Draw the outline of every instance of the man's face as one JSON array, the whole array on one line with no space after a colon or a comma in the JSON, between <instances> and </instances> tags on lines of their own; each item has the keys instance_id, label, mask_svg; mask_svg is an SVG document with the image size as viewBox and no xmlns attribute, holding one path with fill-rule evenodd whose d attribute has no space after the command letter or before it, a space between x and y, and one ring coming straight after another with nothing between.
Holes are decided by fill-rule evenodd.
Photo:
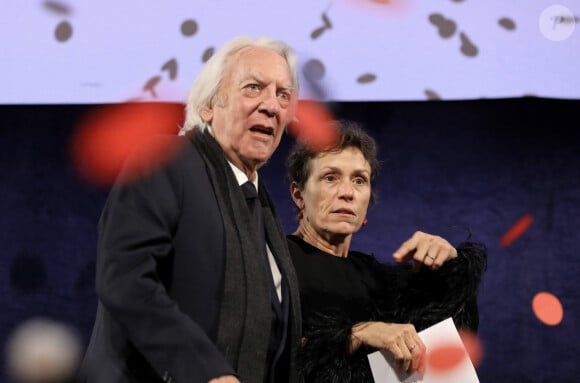
<instances>
[{"instance_id":1,"label":"man's face","mask_svg":"<svg viewBox=\"0 0 580 383\"><path fill-rule=\"evenodd\" d=\"M262 48L249 47L241 50L232 57L216 99L211 107L201 111L201 116L211 125L214 136L231 162L250 176L255 170L269 159L279 144L285 127L293 119L297 100L289 69L285 59L273 51Z\"/></svg>"}]
</instances>

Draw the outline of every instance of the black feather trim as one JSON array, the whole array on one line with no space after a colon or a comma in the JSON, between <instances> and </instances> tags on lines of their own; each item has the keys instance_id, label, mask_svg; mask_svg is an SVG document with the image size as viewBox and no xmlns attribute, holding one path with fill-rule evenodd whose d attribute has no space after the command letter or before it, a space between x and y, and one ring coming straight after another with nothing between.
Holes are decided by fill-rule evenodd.
<instances>
[{"instance_id":1,"label":"black feather trim","mask_svg":"<svg viewBox=\"0 0 580 383\"><path fill-rule=\"evenodd\" d=\"M401 323L413 323L419 331L451 316L457 327L476 331L479 323L477 307L477 294L487 263L487 252L484 245L473 242L464 242L457 247L458 257L445 263L439 270L433 271L424 267L418 272L414 272L408 267L384 266L387 270L388 276L384 278L383 288L390 293L381 295L378 301L379 317L385 321L389 320Z\"/></svg>"},{"instance_id":2,"label":"black feather trim","mask_svg":"<svg viewBox=\"0 0 580 383\"><path fill-rule=\"evenodd\" d=\"M350 342L351 328L356 324L350 320L346 314L336 311L331 314L316 312L304 323L304 334L303 345L298 355L298 364L300 368L300 374L305 382L336 383L363 382L373 382L372 374L366 357L368 350L362 347L350 356L346 350Z\"/></svg>"},{"instance_id":3,"label":"black feather trim","mask_svg":"<svg viewBox=\"0 0 580 383\"><path fill-rule=\"evenodd\" d=\"M458 257L447 262L437 271L424 268L417 272L413 272L410 265L387 265L379 263L374 257L368 256L369 266L380 283L378 289L372 292L372 304L367 308L368 320L396 323L412 323L419 331L451 316L457 327L477 331L479 320L477 305L477 294L487 263L487 251L484 245L476 242L464 242L457 247ZM298 355L298 363L301 377L307 382L325 383L374 382L366 354L375 350L362 347L351 355L346 351L350 342L351 330L356 323L343 312L336 310L332 312L317 312L303 320L304 340Z\"/></svg>"}]
</instances>

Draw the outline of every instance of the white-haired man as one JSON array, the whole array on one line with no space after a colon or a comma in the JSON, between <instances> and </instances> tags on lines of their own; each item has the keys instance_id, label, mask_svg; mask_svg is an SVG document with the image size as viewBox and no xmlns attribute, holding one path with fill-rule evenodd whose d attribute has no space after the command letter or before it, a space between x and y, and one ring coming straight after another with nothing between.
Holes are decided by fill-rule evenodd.
<instances>
[{"instance_id":1,"label":"white-haired man","mask_svg":"<svg viewBox=\"0 0 580 383\"><path fill-rule=\"evenodd\" d=\"M117 185L112 189L100 220L96 284L99 303L94 329L80 372L80 380L87 383L146 382L297 382L293 360L301 330L299 298L296 278L288 252L285 235L264 185L258 179L257 171L271 156L278 146L284 130L293 118L298 96L298 86L295 55L285 43L264 37L256 39L238 37L225 44L205 65L192 86L186 107L186 120L179 137L167 138L183 147L168 163L134 182ZM250 181L257 189L264 229L255 226L241 186ZM261 246L256 232L262 231L267 243Z\"/></svg>"}]
</instances>

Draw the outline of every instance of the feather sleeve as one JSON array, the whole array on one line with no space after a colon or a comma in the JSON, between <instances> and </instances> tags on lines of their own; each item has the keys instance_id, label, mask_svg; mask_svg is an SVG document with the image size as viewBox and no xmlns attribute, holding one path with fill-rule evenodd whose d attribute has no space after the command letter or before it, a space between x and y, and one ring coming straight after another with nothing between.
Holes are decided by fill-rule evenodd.
<instances>
[{"instance_id":1,"label":"feather sleeve","mask_svg":"<svg viewBox=\"0 0 580 383\"><path fill-rule=\"evenodd\" d=\"M368 364L367 354L370 350L363 346L350 356L347 350L350 340L352 327L355 323L345 314L335 311L330 313L313 312L304 324L304 328L302 346L298 355L298 362L301 375L305 382L313 382L322 383L327 382L338 383L361 382L373 382L372 374Z\"/></svg>"},{"instance_id":2,"label":"feather sleeve","mask_svg":"<svg viewBox=\"0 0 580 383\"><path fill-rule=\"evenodd\" d=\"M477 293L483 277L487 261L487 251L484 245L476 242L464 242L457 247L458 257L447 262L436 272L424 267L417 272L412 271L410 265L383 265L379 272L383 274L381 291L377 301L377 315L381 320L388 321L412 323L419 331L449 317L453 318L457 327L476 331L479 323L479 318L477 304Z\"/></svg>"}]
</instances>

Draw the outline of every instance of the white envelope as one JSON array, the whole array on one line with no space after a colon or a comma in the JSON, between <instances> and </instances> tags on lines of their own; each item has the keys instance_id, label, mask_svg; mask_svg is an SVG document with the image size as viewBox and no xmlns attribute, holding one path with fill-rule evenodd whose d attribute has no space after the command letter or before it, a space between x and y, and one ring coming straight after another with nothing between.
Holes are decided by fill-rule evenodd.
<instances>
[{"instance_id":1,"label":"white envelope","mask_svg":"<svg viewBox=\"0 0 580 383\"><path fill-rule=\"evenodd\" d=\"M393 382L410 383L420 382L425 383L479 383L475 369L469 357L465 357L455 366L450 369L443 371L432 369L431 370L426 362L424 374L421 376L417 373L410 374L398 372L393 361L392 357L389 353L382 351L378 351L368 355L368 357L375 383L389 383ZM428 350L442 345L449 346L457 346L461 347L465 350L464 345L451 317L418 333L418 334Z\"/></svg>"}]
</instances>

